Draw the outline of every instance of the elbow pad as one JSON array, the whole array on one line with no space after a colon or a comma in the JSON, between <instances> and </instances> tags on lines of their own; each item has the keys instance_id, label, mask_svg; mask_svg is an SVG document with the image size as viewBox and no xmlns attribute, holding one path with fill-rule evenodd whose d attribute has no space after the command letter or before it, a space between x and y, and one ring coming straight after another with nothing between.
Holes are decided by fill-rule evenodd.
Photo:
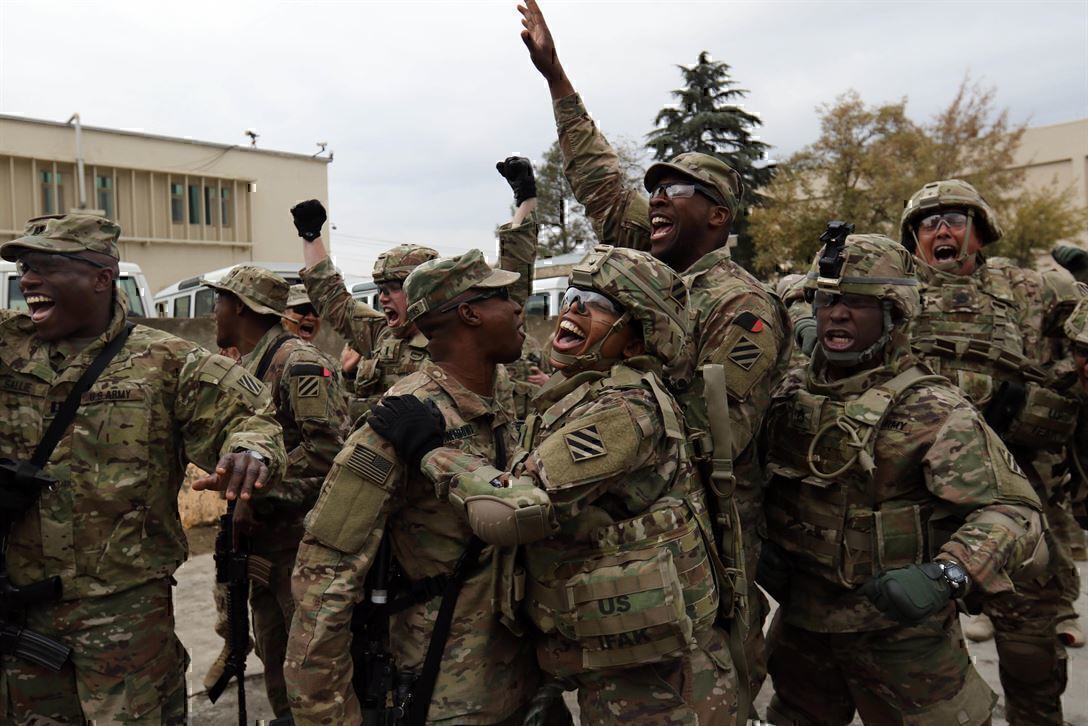
<instances>
[{"instance_id":1,"label":"elbow pad","mask_svg":"<svg viewBox=\"0 0 1088 726\"><path fill-rule=\"evenodd\" d=\"M510 485L503 479L505 473L490 467L484 467L471 473L457 476L450 487L449 500L451 504L464 510L471 529L482 540L490 545L509 546L533 542L553 534L556 530L551 503L546 492L527 480L514 480Z\"/></svg>"}]
</instances>

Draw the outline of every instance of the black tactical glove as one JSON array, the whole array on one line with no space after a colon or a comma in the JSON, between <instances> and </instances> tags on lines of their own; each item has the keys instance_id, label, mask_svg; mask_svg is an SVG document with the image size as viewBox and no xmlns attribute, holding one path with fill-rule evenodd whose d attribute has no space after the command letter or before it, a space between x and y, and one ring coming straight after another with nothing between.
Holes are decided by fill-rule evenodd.
<instances>
[{"instance_id":1,"label":"black tactical glove","mask_svg":"<svg viewBox=\"0 0 1088 726\"><path fill-rule=\"evenodd\" d=\"M418 467L423 455L442 445L445 428L444 418L434 402L429 400L425 403L411 395L383 397L373 408L367 421L373 430L386 439L394 446L399 457L413 467Z\"/></svg>"},{"instance_id":2,"label":"black tactical glove","mask_svg":"<svg viewBox=\"0 0 1088 726\"><path fill-rule=\"evenodd\" d=\"M807 317L797 321L794 325L794 335L795 341L802 353L810 358L817 344L816 320L812 317Z\"/></svg>"},{"instance_id":3,"label":"black tactical glove","mask_svg":"<svg viewBox=\"0 0 1088 726\"><path fill-rule=\"evenodd\" d=\"M1088 251L1069 245L1058 245L1052 250L1051 255L1053 259L1072 273L1079 280L1083 281L1088 273Z\"/></svg>"},{"instance_id":4,"label":"black tactical glove","mask_svg":"<svg viewBox=\"0 0 1088 726\"><path fill-rule=\"evenodd\" d=\"M864 583L861 588L862 593L884 614L904 624L914 624L941 610L951 600L952 588L939 565L933 562L920 565L912 565L883 572Z\"/></svg>"},{"instance_id":5,"label":"black tactical glove","mask_svg":"<svg viewBox=\"0 0 1088 726\"><path fill-rule=\"evenodd\" d=\"M327 213L321 202L315 199L311 199L297 204L290 210L293 218L293 222L300 237L307 241L312 241L321 235L321 230L327 219Z\"/></svg>"},{"instance_id":6,"label":"black tactical glove","mask_svg":"<svg viewBox=\"0 0 1088 726\"><path fill-rule=\"evenodd\" d=\"M769 541L765 541L762 545L756 573L756 582L780 604L787 602L789 593L791 576L791 566L786 553L780 546Z\"/></svg>"},{"instance_id":7,"label":"black tactical glove","mask_svg":"<svg viewBox=\"0 0 1088 726\"><path fill-rule=\"evenodd\" d=\"M515 202L518 206L523 202L537 196L536 184L533 170L530 160L524 157L510 156L503 161L497 162L496 167L499 172L509 183L514 193Z\"/></svg>"}]
</instances>

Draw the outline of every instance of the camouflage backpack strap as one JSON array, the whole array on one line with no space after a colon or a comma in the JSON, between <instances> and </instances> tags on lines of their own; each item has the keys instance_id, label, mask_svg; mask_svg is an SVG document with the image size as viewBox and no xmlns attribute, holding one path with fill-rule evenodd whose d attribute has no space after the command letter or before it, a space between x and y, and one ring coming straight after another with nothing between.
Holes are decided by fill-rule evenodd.
<instances>
[{"instance_id":1,"label":"camouflage backpack strap","mask_svg":"<svg viewBox=\"0 0 1088 726\"><path fill-rule=\"evenodd\" d=\"M926 382L947 382L943 377L929 373L922 367L916 365L910 367L887 382L869 389L855 400L846 403L842 414L819 429L810 442L807 459L810 470L814 475L822 479L836 479L857 463L870 477L876 469L874 456L875 436L892 407L910 388ZM854 453L841 467L831 472L825 472L818 469L816 462L818 458L814 453L819 442L831 428L838 428L845 434L848 446L854 449Z\"/></svg>"}]
</instances>

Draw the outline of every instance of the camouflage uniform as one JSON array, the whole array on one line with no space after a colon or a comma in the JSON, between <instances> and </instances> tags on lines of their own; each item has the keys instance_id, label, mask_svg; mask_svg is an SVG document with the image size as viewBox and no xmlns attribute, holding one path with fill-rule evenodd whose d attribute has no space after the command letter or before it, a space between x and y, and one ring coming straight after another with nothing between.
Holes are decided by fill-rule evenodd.
<instances>
[{"instance_id":1,"label":"camouflage uniform","mask_svg":"<svg viewBox=\"0 0 1088 726\"><path fill-rule=\"evenodd\" d=\"M276 420L282 428L288 463L279 487L258 500L253 508L259 527L250 538L251 554L267 559L271 565L269 582L251 581L250 594L256 650L263 664L266 693L276 717L290 716L283 670L287 639L294 608L291 592L291 575L298 546L303 536L302 518L314 506L322 483L348 432L347 403L334 363L318 349L275 324L240 362L247 372L256 377L262 364L266 366L260 379L271 393ZM288 284L280 277L261 268L245 265L236 267L218 283L205 282L209 287L235 294L249 309L283 315L289 296ZM226 617L227 586L221 583L215 588L219 617L215 630L225 639L230 635Z\"/></svg>"},{"instance_id":2,"label":"camouflage uniform","mask_svg":"<svg viewBox=\"0 0 1088 726\"><path fill-rule=\"evenodd\" d=\"M829 353L818 345L809 368L793 370L776 393L768 424L770 482L767 495L768 554L777 554L778 566L761 563L760 580L781 603L768 637L769 669L776 692L767 716L775 723L849 723L856 708L864 722L886 724L987 723L996 698L970 663L952 602L915 625L902 625L877 608L860 588L877 573L945 558L960 563L970 578L970 591L991 594L1013 591L1011 575L1034 556L1041 526L1038 499L1010 454L959 391L929 371L910 351L907 327L919 308L914 266L905 248L879 235L850 235L842 254L845 264L833 278L814 265L806 283L808 289L879 297L884 307L884 335L874 346L884 363L837 380L828 377Z\"/></svg>"},{"instance_id":3,"label":"camouflage uniform","mask_svg":"<svg viewBox=\"0 0 1088 726\"><path fill-rule=\"evenodd\" d=\"M935 372L952 380L978 409L984 412L1028 476L1045 509L1048 520L1068 517L1063 508L1064 455L1054 444L1066 441L1072 429L1077 405L1048 389L1044 367L1054 363L1053 340L1060 335L1061 319L1074 302L1072 279L1065 270L1045 274L1022 268L1000 258L985 260L981 255L972 275L959 275L918 261L919 277L923 284L923 308L912 335L915 349ZM1079 579L1069 546L1048 529L1046 537L1051 559L1046 576L1019 585L1016 591L986 600L983 609L993 622L1009 721L1013 723L1061 723L1061 695L1066 685L1066 654L1054 634L1059 620L1076 617L1072 604L1079 590ZM921 218L948 208L967 209L984 245L1000 239L1002 231L993 211L972 186L958 179L929 183L909 200L901 221L901 242L913 251L916 225ZM1009 414L997 413L1004 391L1025 388L1030 398Z\"/></svg>"},{"instance_id":4,"label":"camouflage uniform","mask_svg":"<svg viewBox=\"0 0 1088 726\"><path fill-rule=\"evenodd\" d=\"M703 489L693 474L679 405L665 390L664 380L683 383L692 375L686 288L672 270L642 252L599 246L571 272L571 285L600 291L626 307L624 317L641 332L648 354L613 363L609 371L568 369L548 382L534 403L537 410L524 425L521 453L508 474L470 453L444 447L424 456L422 467L440 492L465 509L475 533L494 544L523 544L527 578L524 608L539 632L536 655L543 671L577 689L584 724L711 724L736 723L736 679L725 633L715 626L719 594L710 554L713 542ZM497 497L511 505L495 515Z\"/></svg>"},{"instance_id":5,"label":"camouflage uniform","mask_svg":"<svg viewBox=\"0 0 1088 726\"><path fill-rule=\"evenodd\" d=\"M549 374L553 371L547 351L540 343L527 333L523 348L523 354L521 359L505 366L512 381L516 419L522 423L528 416L532 410L532 401L539 391L541 387L528 381L532 368L537 368L545 374Z\"/></svg>"},{"instance_id":6,"label":"camouflage uniform","mask_svg":"<svg viewBox=\"0 0 1088 726\"><path fill-rule=\"evenodd\" d=\"M364 595L363 584L384 532L388 531L395 560L406 578L416 581L429 576L449 575L473 535L467 524L446 502L436 497L433 485L417 471L405 467L387 441L365 424L350 436L325 481L317 503L306 519L306 532L298 555L293 585L297 606L288 647L286 670L293 715L299 723L359 723L360 707L351 685L352 667L348 656L352 610ZM495 612L496 567L502 560L500 549L486 548L466 580L457 602L428 716L428 723L453 724L520 723L520 712L536 690L538 679L530 641L518 638L500 622ZM503 368L497 368L494 396L486 399L472 392L428 359L411 375L392 385L389 395L410 395L435 403L445 419L445 443L495 463L515 446L510 384ZM487 267L477 250L455 259L456 269L447 261L426 263L405 284L412 305L436 304L484 281L477 273ZM442 598L436 597L396 613L390 625L390 642L396 665L403 674L420 670ZM513 274L494 270L495 279L507 286L512 282ZM471 284L458 290L453 286L466 281Z\"/></svg>"},{"instance_id":7,"label":"camouflage uniform","mask_svg":"<svg viewBox=\"0 0 1088 726\"><path fill-rule=\"evenodd\" d=\"M1088 529L1088 390L1074 377L1069 386L1075 389L1075 395L1081 404L1077 425L1068 449L1070 453L1070 467L1072 471L1071 494L1071 509L1077 523L1081 528ZM1088 300L1080 302L1064 324L1063 328L1069 343L1088 348Z\"/></svg>"},{"instance_id":8,"label":"camouflage uniform","mask_svg":"<svg viewBox=\"0 0 1088 726\"><path fill-rule=\"evenodd\" d=\"M731 260L727 246L706 255L681 274L690 291L689 304L695 317L692 329L697 365L720 364L726 368L733 465L737 485L734 498L739 513L748 576L753 577L765 524L762 511L763 472L755 438L770 404L771 391L785 373L790 355L789 321L781 302L748 272ZM626 187L617 155L590 118L578 94L554 101L554 113L567 176L577 200L585 206L600 243L646 250L650 249L649 200L635 189ZM669 165L657 165L709 184L728 202L735 220L741 191L738 175L715 158L700 154L682 154ZM764 678L761 637L767 603L757 589L749 613L749 639L750 691L757 694Z\"/></svg>"},{"instance_id":9,"label":"camouflage uniform","mask_svg":"<svg viewBox=\"0 0 1088 726\"><path fill-rule=\"evenodd\" d=\"M301 272L309 297L322 319L328 322L362 356L355 371L353 396L349 404L349 416L354 423L391 386L402 378L418 370L423 361L428 359L426 337L417 331L406 337L407 325L394 329L388 326L384 314L357 300L347 291L342 277L329 258ZM439 256L435 250L417 245L400 245L380 255L376 261L373 274L374 282L380 285L391 282L402 282L416 265Z\"/></svg>"},{"instance_id":10,"label":"camouflage uniform","mask_svg":"<svg viewBox=\"0 0 1088 726\"><path fill-rule=\"evenodd\" d=\"M354 398L350 401L349 412L352 421L356 421L396 382L419 369L423 361L429 358L426 337L417 331L406 337L408 323L393 330L387 326L385 315L354 299L346 290L343 279L330 260L326 259L310 268L302 270L302 277L311 300L318 312L362 357L355 372ZM538 226L533 218L519 225L504 224L499 228L501 269L519 272L523 278L511 289L512 297L523 303L531 292L532 271L535 260ZM402 283L417 265L438 257L437 250L417 245L399 245L378 256L373 271L373 281L379 285L391 282Z\"/></svg>"},{"instance_id":11,"label":"camouflage uniform","mask_svg":"<svg viewBox=\"0 0 1088 726\"><path fill-rule=\"evenodd\" d=\"M183 722L186 713L185 676L187 656L175 634L170 585L172 573L188 556L176 502L187 460L212 471L222 454L249 449L265 455L273 478L285 467L282 437L261 384L232 361L167 333L138 325L84 398L72 426L61 440L44 470L61 483L41 496L23 519L15 523L6 544L7 569L14 585L25 586L55 575L63 582L62 600L25 611L25 627L72 646L72 657L58 674L4 654L0 676L0 721L21 723L52 719L62 722L135 723ZM77 341L41 342L28 315L0 310L0 457L29 458L53 412L100 350L126 326L126 303L118 290L108 331L81 348ZM95 251L117 258L118 226L103 219L84 215L31 220L24 236L2 246L7 260L27 249L58 252Z\"/></svg>"}]
</instances>

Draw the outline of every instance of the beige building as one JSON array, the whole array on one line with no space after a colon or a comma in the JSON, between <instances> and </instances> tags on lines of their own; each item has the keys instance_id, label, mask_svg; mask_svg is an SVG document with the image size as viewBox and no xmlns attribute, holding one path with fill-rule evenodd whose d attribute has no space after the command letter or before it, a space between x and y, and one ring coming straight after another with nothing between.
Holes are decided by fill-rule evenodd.
<instances>
[{"instance_id":1,"label":"beige building","mask_svg":"<svg viewBox=\"0 0 1088 726\"><path fill-rule=\"evenodd\" d=\"M82 209L96 210L122 225L121 259L141 265L153 293L183 278L244 261L297 262L302 266L301 245L290 220L289 208L300 199L328 200L328 158L86 126L70 124L0 114L0 242L19 236L27 218Z\"/></svg>"},{"instance_id":2,"label":"beige building","mask_svg":"<svg viewBox=\"0 0 1088 726\"><path fill-rule=\"evenodd\" d=\"M1088 118L1070 122L1029 128L1024 133L1016 156L1017 164L1025 170L1025 186L1032 188L1044 187L1056 183L1059 190L1071 188L1076 202L1080 207L1088 207ZM1082 246L1088 246L1088 231L1084 231L1076 241Z\"/></svg>"}]
</instances>

